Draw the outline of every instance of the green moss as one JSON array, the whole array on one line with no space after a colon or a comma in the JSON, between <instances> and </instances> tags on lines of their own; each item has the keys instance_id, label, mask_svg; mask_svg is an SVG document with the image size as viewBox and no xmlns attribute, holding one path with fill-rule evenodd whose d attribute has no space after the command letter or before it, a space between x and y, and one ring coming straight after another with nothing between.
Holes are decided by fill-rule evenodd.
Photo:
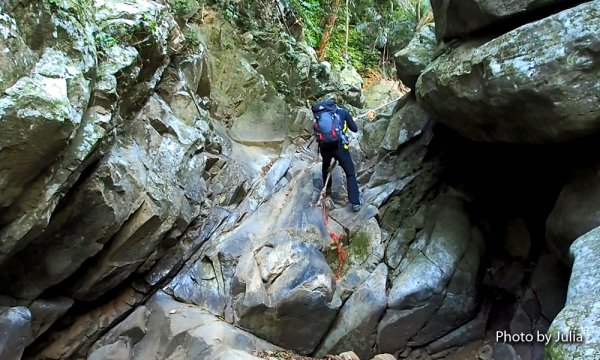
<instances>
[{"instance_id":1,"label":"green moss","mask_svg":"<svg viewBox=\"0 0 600 360\"><path fill-rule=\"evenodd\" d=\"M351 235L349 243L345 243L341 246L347 255L341 275L344 275L350 267L350 265L358 265L365 261L370 254L370 235L363 231L359 231ZM325 252L325 259L334 273L337 271L339 265L338 256L338 252L336 248L331 248Z\"/></svg>"},{"instance_id":2,"label":"green moss","mask_svg":"<svg viewBox=\"0 0 600 360\"><path fill-rule=\"evenodd\" d=\"M358 231L357 233L353 235L350 239L348 256L352 258L361 262L365 260L368 256L370 252L369 250L370 236L366 232L362 231Z\"/></svg>"},{"instance_id":3,"label":"green moss","mask_svg":"<svg viewBox=\"0 0 600 360\"><path fill-rule=\"evenodd\" d=\"M172 14L179 18L183 19L198 11L200 8L200 4L195 0L171 0L169 3L171 10Z\"/></svg>"},{"instance_id":4,"label":"green moss","mask_svg":"<svg viewBox=\"0 0 600 360\"><path fill-rule=\"evenodd\" d=\"M201 43L200 33L199 32L196 28L191 28L186 31L184 35L185 37L185 43L184 50L191 53L195 52L198 50Z\"/></svg>"}]
</instances>

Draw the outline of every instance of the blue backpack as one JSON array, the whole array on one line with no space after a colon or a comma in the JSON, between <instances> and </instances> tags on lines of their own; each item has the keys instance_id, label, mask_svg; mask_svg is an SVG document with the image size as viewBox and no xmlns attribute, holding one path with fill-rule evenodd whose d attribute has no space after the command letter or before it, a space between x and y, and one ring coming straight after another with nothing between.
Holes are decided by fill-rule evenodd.
<instances>
[{"instance_id":1,"label":"blue backpack","mask_svg":"<svg viewBox=\"0 0 600 360\"><path fill-rule=\"evenodd\" d=\"M312 106L312 111L315 118L314 127L314 134L318 143L329 144L338 144L341 142L343 134L342 126L342 122L338 113L338 107L334 100L329 99L324 101L317 103Z\"/></svg>"}]
</instances>

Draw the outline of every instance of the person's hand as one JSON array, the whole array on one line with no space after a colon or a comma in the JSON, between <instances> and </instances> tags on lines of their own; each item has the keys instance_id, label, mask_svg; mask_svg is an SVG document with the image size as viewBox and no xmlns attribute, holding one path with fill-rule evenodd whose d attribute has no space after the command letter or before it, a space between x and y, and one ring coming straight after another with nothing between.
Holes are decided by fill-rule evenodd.
<instances>
[{"instance_id":1,"label":"person's hand","mask_svg":"<svg viewBox=\"0 0 600 360\"><path fill-rule=\"evenodd\" d=\"M369 120L373 120L374 119L376 114L375 115L375 111L371 110L370 109L367 113L367 117Z\"/></svg>"}]
</instances>

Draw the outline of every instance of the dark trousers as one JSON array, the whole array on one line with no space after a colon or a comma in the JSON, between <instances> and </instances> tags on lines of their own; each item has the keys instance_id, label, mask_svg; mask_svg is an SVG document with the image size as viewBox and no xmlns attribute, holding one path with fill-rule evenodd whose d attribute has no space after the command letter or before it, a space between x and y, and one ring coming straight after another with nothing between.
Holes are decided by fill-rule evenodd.
<instances>
[{"instance_id":1,"label":"dark trousers","mask_svg":"<svg viewBox=\"0 0 600 360\"><path fill-rule=\"evenodd\" d=\"M323 160L322 165L322 174L324 186L331 187L331 175L328 184L325 184L328 169L331 163L332 159L336 158L346 175L348 195L349 201L353 204L359 204L359 192L354 165L349 151L341 146L327 147L320 145L319 148Z\"/></svg>"}]
</instances>

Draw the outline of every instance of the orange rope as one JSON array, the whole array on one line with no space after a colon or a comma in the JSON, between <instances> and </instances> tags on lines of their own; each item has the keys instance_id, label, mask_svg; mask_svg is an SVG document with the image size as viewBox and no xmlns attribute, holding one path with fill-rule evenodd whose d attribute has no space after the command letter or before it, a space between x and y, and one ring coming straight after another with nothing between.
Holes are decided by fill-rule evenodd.
<instances>
[{"instance_id":1,"label":"orange rope","mask_svg":"<svg viewBox=\"0 0 600 360\"><path fill-rule=\"evenodd\" d=\"M329 233L330 236L333 240L335 244L338 255L338 267L335 274L336 279L339 279L341 275L345 262L347 255L346 251L344 250L338 234L334 232L329 232L328 227L328 215L327 210L326 201L322 201L321 205L322 207L325 227Z\"/></svg>"}]
</instances>

